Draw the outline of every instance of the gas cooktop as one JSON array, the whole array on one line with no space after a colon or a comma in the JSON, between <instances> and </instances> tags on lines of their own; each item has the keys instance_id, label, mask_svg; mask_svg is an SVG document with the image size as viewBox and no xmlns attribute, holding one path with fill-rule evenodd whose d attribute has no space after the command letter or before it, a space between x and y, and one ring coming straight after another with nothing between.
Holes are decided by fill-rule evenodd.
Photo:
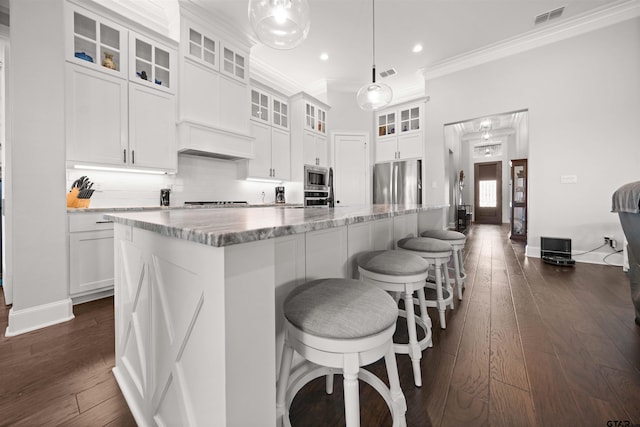
<instances>
[{"instance_id":1,"label":"gas cooktop","mask_svg":"<svg viewBox=\"0 0 640 427\"><path fill-rule=\"evenodd\" d=\"M183 204L187 206L192 205L246 205L249 203L246 201L187 201Z\"/></svg>"}]
</instances>

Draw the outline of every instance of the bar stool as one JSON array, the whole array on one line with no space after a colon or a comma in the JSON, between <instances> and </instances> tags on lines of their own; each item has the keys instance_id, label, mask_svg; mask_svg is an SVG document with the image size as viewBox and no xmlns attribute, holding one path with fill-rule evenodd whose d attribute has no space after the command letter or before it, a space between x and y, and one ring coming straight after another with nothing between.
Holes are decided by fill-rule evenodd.
<instances>
[{"instance_id":1,"label":"bar stool","mask_svg":"<svg viewBox=\"0 0 640 427\"><path fill-rule=\"evenodd\" d=\"M427 282L425 287L426 293L426 305L430 307L435 307L439 312L440 324L442 329L446 329L445 311L447 306L454 310L453 293L450 282L447 268L447 264L453 252L452 246L448 243L437 239L422 237L414 237L401 239L396 243L399 249L410 251L424 258L434 269L435 283ZM432 292L435 291L435 299ZM445 282L443 287L443 277Z\"/></svg>"},{"instance_id":2,"label":"bar stool","mask_svg":"<svg viewBox=\"0 0 640 427\"><path fill-rule=\"evenodd\" d=\"M403 297L405 310L398 309L399 315L406 318L409 340L409 344L394 343L394 349L397 354L409 354L413 366L414 382L416 386L421 387L422 383L420 363L422 352L425 348L432 346L431 321L427 313L424 289L425 283L428 273L429 263L419 256L406 251L388 250L366 252L358 256L356 260L361 280L378 287L388 292L401 293ZM420 317L415 314L413 294L417 291L420 310ZM425 337L418 342L416 324L424 331Z\"/></svg>"},{"instance_id":3,"label":"bar stool","mask_svg":"<svg viewBox=\"0 0 640 427\"><path fill-rule=\"evenodd\" d=\"M454 277L457 287L458 300L462 300L462 293L465 283L467 275L464 269L464 265L463 252L466 240L466 236L462 233L449 230L427 230L421 233L421 237L433 238L444 241L452 246L453 249Z\"/></svg>"},{"instance_id":4,"label":"bar stool","mask_svg":"<svg viewBox=\"0 0 640 427\"><path fill-rule=\"evenodd\" d=\"M327 376L327 392L332 393L333 375L341 372L343 376L346 427L355 427L360 425L359 392L358 379L367 382L383 397L393 417L393 426L405 426L406 401L400 387L393 342L398 313L396 304L392 297L385 292L354 279L320 279L305 283L294 289L284 301L285 330L284 346L277 388L277 413L280 425L290 426L289 408L297 392L310 381L321 376ZM360 368L378 360L384 357L390 386L368 371ZM291 367L294 350L306 360L291 372Z\"/></svg>"}]
</instances>

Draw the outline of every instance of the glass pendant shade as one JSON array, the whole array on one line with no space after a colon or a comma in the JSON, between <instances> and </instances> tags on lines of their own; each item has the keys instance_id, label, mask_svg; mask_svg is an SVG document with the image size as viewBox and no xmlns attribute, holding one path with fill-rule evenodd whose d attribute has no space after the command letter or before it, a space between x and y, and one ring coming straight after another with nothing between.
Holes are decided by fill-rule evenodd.
<instances>
[{"instance_id":1,"label":"glass pendant shade","mask_svg":"<svg viewBox=\"0 0 640 427\"><path fill-rule=\"evenodd\" d=\"M248 12L250 23L259 40L266 45L276 49L291 49L297 46L307 37L310 27L310 19L309 8L307 0L249 0Z\"/></svg>"},{"instance_id":2,"label":"glass pendant shade","mask_svg":"<svg viewBox=\"0 0 640 427\"><path fill-rule=\"evenodd\" d=\"M358 90L357 95L357 102L361 109L371 111L388 105L391 101L393 96L392 90L387 84L373 82L365 85Z\"/></svg>"}]
</instances>

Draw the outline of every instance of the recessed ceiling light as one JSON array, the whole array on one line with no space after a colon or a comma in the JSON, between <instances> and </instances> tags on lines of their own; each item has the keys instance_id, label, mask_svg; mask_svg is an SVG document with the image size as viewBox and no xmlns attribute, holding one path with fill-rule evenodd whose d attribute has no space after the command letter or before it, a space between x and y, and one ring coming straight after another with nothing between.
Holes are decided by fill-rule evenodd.
<instances>
[{"instance_id":1,"label":"recessed ceiling light","mask_svg":"<svg viewBox=\"0 0 640 427\"><path fill-rule=\"evenodd\" d=\"M420 44L415 44L412 50L414 53L418 53L422 51L423 50L423 46Z\"/></svg>"},{"instance_id":2,"label":"recessed ceiling light","mask_svg":"<svg viewBox=\"0 0 640 427\"><path fill-rule=\"evenodd\" d=\"M323 53L320 55L320 59L324 61L327 61L329 57L330 56L326 53Z\"/></svg>"}]
</instances>

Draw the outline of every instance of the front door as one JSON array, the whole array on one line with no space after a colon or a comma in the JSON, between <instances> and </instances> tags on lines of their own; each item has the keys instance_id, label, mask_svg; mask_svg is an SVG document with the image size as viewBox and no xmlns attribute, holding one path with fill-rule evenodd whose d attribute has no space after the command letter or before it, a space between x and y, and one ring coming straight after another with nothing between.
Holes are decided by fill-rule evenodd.
<instances>
[{"instance_id":1,"label":"front door","mask_svg":"<svg viewBox=\"0 0 640 427\"><path fill-rule=\"evenodd\" d=\"M491 224L502 224L502 162L489 162L485 163L475 163L474 168L474 219L476 223Z\"/></svg>"}]
</instances>

